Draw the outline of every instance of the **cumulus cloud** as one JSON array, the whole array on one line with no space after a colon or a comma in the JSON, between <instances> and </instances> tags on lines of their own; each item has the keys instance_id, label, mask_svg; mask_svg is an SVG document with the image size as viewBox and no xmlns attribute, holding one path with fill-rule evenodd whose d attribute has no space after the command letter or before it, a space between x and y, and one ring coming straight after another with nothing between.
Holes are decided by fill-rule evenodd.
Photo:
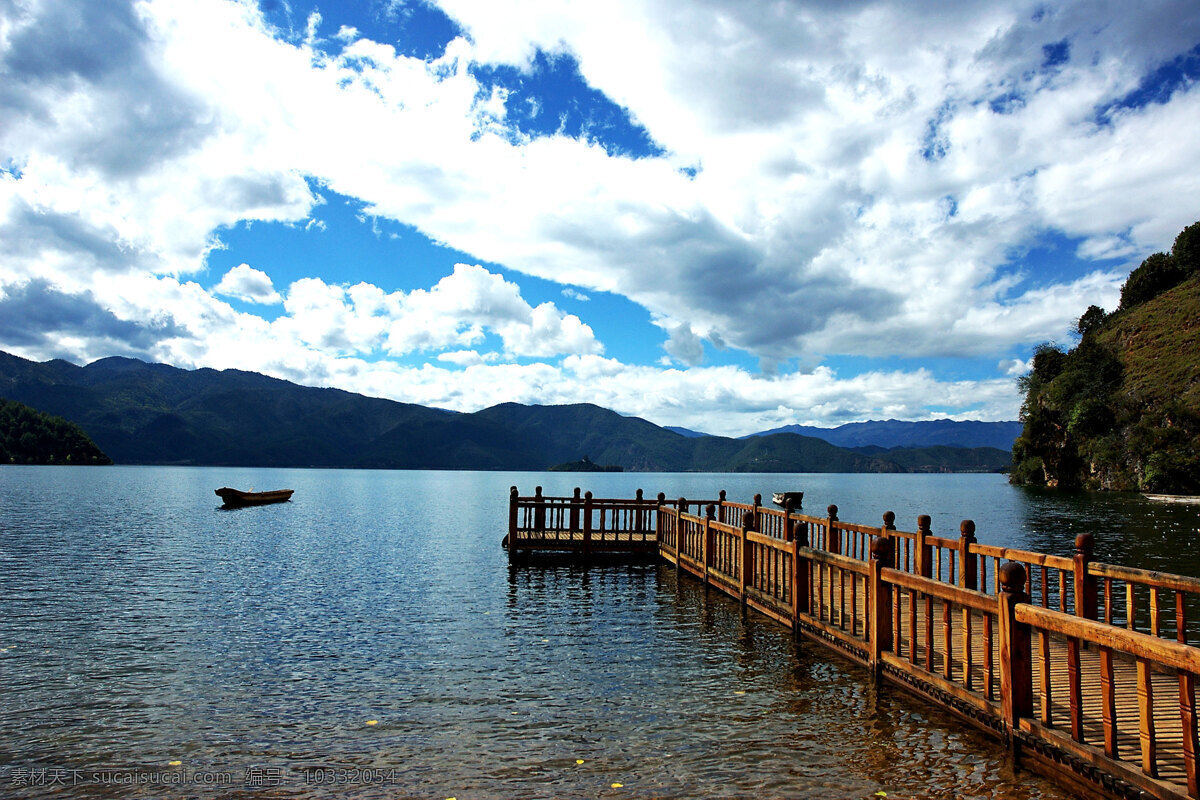
<instances>
[{"instance_id":1,"label":"cumulus cloud","mask_svg":"<svg viewBox=\"0 0 1200 800\"><path fill-rule=\"evenodd\" d=\"M217 294L233 297L250 303L273 304L281 302L281 297L275 290L271 279L265 272L252 268L245 262L228 271L213 290Z\"/></svg>"},{"instance_id":2,"label":"cumulus cloud","mask_svg":"<svg viewBox=\"0 0 1200 800\"><path fill-rule=\"evenodd\" d=\"M180 364L233 366L236 357L273 374L458 408L500 397L545 402L594 398L588 376L609 370L654 400L611 388L611 406L674 424L714 430L860 415L921 416L931 395L983 416L1016 409L1011 377L962 385L923 371L837 376L819 366L822 354L1010 359L1014 348L1063 337L1088 304L1112 308L1125 270L1194 220L1195 209L1162 198L1197 196L1199 140L1181 135L1200 114L1200 85L1183 81L1148 100L1137 95L1147 75L1200 42L1200 10L1187 1L1096 5L966 2L953 5L888 2L789 4L711 0L689 4L619 0L603 5L523 0L437 0L467 33L427 63L314 13L299 38L272 29L253 2L83 2L0 3L0 289L38 334L7 326L0 345L30 353L94 353L102 340ZM629 298L662 329L664 349L684 370L611 361L585 319L523 298L516 282L481 267L461 265L435 285L403 292L315 273L277 291L266 274L240 264L210 292L192 281L227 229L241 222L280 221L314 228L315 185L358 199L368 217L396 220L475 258L561 284L568 298L599 290ZM503 89L480 85L471 64L529 66L538 49L573 57L585 81L628 112L662 151L644 158L614 154L588 138L520 134L506 117ZM779 369L754 383L769 407L717 384L747 377L700 367L705 343L746 352ZM1018 255L1047 231L1076 242L1081 259L1112 259L1087 273L1025 270ZM273 321L236 311L213 294L284 305ZM713 402L692 403L660 389L667 375ZM399 367L383 360L423 353L452 366ZM73 319L89 319L105 337L88 339ZM726 408L741 422L722 425L704 417Z\"/></svg>"}]
</instances>

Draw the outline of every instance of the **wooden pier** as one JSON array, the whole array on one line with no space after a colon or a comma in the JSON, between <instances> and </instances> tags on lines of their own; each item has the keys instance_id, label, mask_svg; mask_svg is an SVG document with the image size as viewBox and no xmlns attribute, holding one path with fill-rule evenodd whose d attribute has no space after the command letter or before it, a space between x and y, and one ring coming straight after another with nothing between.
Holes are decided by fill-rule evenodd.
<instances>
[{"instance_id":1,"label":"wooden pier","mask_svg":"<svg viewBox=\"0 0 1200 800\"><path fill-rule=\"evenodd\" d=\"M714 501L647 499L597 499L576 489L573 497L522 496L512 487L506 545L512 559L533 552L566 552L581 555L624 553L659 558L784 625L866 667L874 679L890 682L933 702L1006 743L1021 764L1085 794L1118 797L1198 798L1196 686L1200 657L1200 579L1108 564L1095 560L1092 536L1078 535L1072 558L978 543L973 522L963 520L957 538L934 536L927 516L918 517L915 531L898 530L889 511L878 527L839 521L835 505L820 517L795 511L727 501L724 492Z\"/></svg>"}]
</instances>

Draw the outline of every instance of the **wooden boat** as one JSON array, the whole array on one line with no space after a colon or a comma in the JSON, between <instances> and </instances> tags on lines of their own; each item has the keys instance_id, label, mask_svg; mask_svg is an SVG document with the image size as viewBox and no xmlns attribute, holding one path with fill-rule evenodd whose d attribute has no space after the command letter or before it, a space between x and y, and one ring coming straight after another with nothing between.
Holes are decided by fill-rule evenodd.
<instances>
[{"instance_id":1,"label":"wooden boat","mask_svg":"<svg viewBox=\"0 0 1200 800\"><path fill-rule=\"evenodd\" d=\"M1171 494L1156 494L1144 493L1143 496L1152 501L1181 504L1200 504L1200 496L1177 495Z\"/></svg>"},{"instance_id":2,"label":"wooden boat","mask_svg":"<svg viewBox=\"0 0 1200 800\"><path fill-rule=\"evenodd\" d=\"M773 494L773 501L776 505L786 508L790 505L791 509L801 509L804 491L793 491L791 492L777 492Z\"/></svg>"},{"instance_id":3,"label":"wooden boat","mask_svg":"<svg viewBox=\"0 0 1200 800\"><path fill-rule=\"evenodd\" d=\"M268 504L288 501L295 490L290 489L259 492L245 492L227 487L214 490L226 507L236 507Z\"/></svg>"}]
</instances>

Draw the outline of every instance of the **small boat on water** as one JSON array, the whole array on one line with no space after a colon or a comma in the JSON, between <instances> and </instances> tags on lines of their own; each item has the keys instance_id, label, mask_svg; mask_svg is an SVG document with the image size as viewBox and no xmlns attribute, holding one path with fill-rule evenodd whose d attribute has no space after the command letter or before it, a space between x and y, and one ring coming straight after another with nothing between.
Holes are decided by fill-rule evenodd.
<instances>
[{"instance_id":1,"label":"small boat on water","mask_svg":"<svg viewBox=\"0 0 1200 800\"><path fill-rule=\"evenodd\" d=\"M214 491L223 501L225 507L237 507L284 502L289 500L294 491L290 489L259 492L246 492L227 487L223 487Z\"/></svg>"},{"instance_id":2,"label":"small boat on water","mask_svg":"<svg viewBox=\"0 0 1200 800\"><path fill-rule=\"evenodd\" d=\"M801 509L804 491L793 491L791 492L777 492L773 494L773 502L780 507L786 508L789 506L793 509Z\"/></svg>"},{"instance_id":3,"label":"small boat on water","mask_svg":"<svg viewBox=\"0 0 1200 800\"><path fill-rule=\"evenodd\" d=\"M1143 496L1148 499L1153 501L1180 504L1200 504L1200 496L1179 495L1169 494L1156 494L1144 493Z\"/></svg>"}]
</instances>

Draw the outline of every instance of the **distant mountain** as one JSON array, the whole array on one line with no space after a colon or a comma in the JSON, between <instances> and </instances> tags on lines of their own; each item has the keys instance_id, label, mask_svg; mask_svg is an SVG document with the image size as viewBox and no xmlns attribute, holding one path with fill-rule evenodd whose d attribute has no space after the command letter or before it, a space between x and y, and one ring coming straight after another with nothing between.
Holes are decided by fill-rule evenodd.
<instances>
[{"instance_id":1,"label":"distant mountain","mask_svg":"<svg viewBox=\"0 0 1200 800\"><path fill-rule=\"evenodd\" d=\"M837 446L852 448L871 446L884 448L945 446L965 448L988 447L1011 452L1013 443L1022 430L1022 423L1015 421L993 422L943 420L930 421L906 421L892 420L849 423L833 428L791 425L752 434L741 438L770 435L784 432L819 438Z\"/></svg>"},{"instance_id":2,"label":"distant mountain","mask_svg":"<svg viewBox=\"0 0 1200 800\"><path fill-rule=\"evenodd\" d=\"M186 370L123 358L107 358L81 368L63 361L37 363L0 353L0 393L80 424L117 463L396 468L541 470L591 457L598 464L615 465L630 471L876 472L998 470L1009 464L1009 453L996 450L988 457L951 447L945 452L855 452L815 438L785 432L742 440L711 436L690 437L590 404L531 406L507 403L473 413L455 413L359 395L339 390L305 387L253 373L231 370Z\"/></svg>"},{"instance_id":3,"label":"distant mountain","mask_svg":"<svg viewBox=\"0 0 1200 800\"><path fill-rule=\"evenodd\" d=\"M112 462L76 424L44 413L20 403L0 398L0 464L83 465L108 465Z\"/></svg>"},{"instance_id":4,"label":"distant mountain","mask_svg":"<svg viewBox=\"0 0 1200 800\"><path fill-rule=\"evenodd\" d=\"M709 436L710 434L705 433L678 426L664 426L664 429L688 438L699 438Z\"/></svg>"}]
</instances>

